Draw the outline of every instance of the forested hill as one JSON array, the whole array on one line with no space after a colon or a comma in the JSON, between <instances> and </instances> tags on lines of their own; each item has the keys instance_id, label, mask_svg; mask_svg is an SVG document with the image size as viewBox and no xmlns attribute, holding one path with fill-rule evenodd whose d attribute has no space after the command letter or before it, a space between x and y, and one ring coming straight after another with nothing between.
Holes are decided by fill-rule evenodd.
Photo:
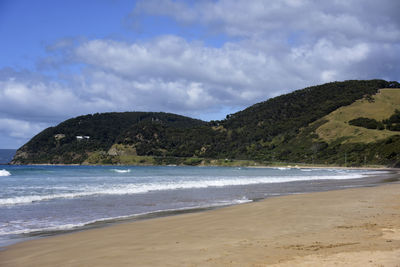
<instances>
[{"instance_id":1,"label":"forested hill","mask_svg":"<svg viewBox=\"0 0 400 267\"><path fill-rule=\"evenodd\" d=\"M400 85L396 82L389 82L381 80L355 81L336 82L310 87L264 101L237 113L228 115L225 120L205 122L173 114L136 112L93 114L75 118L44 130L19 149L12 163L17 164L35 163L118 164L131 164L150 163L154 164L181 163L179 159L186 158L187 164L197 164L212 159L248 159L271 162L276 161L351 165L374 164L396 165L400 158L400 139L396 119L391 120L390 125L384 122L395 116L396 106L400 111L400 101L396 98ZM352 119L362 123L366 119L374 120L381 128L371 129L348 122ZM332 117L338 109L343 114L350 114L343 121L338 116ZM369 114L370 108L378 108L381 117ZM341 133L333 134L337 125L343 128ZM359 110L354 114L347 110L351 107ZM389 88L382 98L381 89ZM348 136L342 134L349 132Z\"/></svg>"},{"instance_id":2,"label":"forested hill","mask_svg":"<svg viewBox=\"0 0 400 267\"><path fill-rule=\"evenodd\" d=\"M207 124L203 121L174 114L150 112L126 112L120 113L114 112L112 113L99 113L82 116L67 120L54 127L50 127L44 130L35 136L17 151L12 163L54 163L79 164L86 160L92 152L103 151L108 151L113 144L122 140L129 141L130 137L126 135L136 127L141 127L145 131L147 126L158 125L171 128L182 131L198 126ZM135 136L131 138L136 138L139 136Z\"/></svg>"}]
</instances>

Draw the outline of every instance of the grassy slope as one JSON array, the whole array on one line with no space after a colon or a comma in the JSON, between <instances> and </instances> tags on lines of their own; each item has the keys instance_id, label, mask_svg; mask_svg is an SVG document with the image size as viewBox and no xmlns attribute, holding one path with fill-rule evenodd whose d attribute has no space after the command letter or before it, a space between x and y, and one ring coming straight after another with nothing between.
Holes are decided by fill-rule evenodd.
<instances>
[{"instance_id":1,"label":"grassy slope","mask_svg":"<svg viewBox=\"0 0 400 267\"><path fill-rule=\"evenodd\" d=\"M355 142L368 143L385 139L391 136L400 134L398 132L383 130L375 130L349 125L348 121L359 117L363 117L375 119L379 121L389 118L394 113L395 109L400 109L400 90L392 89L381 89L378 94L373 96L375 102L370 102L365 99L359 100L348 106L341 107L317 121L325 120L329 121L318 128L317 128L316 132L323 141L330 143L339 138L343 138L343 143L357 143Z\"/></svg>"}]
</instances>

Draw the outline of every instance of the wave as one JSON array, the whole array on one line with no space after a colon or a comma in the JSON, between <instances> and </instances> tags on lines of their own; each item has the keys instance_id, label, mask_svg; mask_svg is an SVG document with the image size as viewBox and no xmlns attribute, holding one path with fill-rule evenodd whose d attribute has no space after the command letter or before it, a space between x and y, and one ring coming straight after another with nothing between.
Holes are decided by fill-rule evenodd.
<instances>
[{"instance_id":1,"label":"wave","mask_svg":"<svg viewBox=\"0 0 400 267\"><path fill-rule=\"evenodd\" d=\"M0 206L8 205L23 204L33 203L36 202L50 200L62 198L71 198L88 196L93 195L93 193L87 192L81 192L79 193L62 193L58 194L42 195L36 195L22 196L10 198L6 198L0 199Z\"/></svg>"},{"instance_id":2,"label":"wave","mask_svg":"<svg viewBox=\"0 0 400 267\"><path fill-rule=\"evenodd\" d=\"M112 171L119 173L128 173L132 171L129 169L124 170L126 169L112 169Z\"/></svg>"},{"instance_id":3,"label":"wave","mask_svg":"<svg viewBox=\"0 0 400 267\"><path fill-rule=\"evenodd\" d=\"M12 174L10 172L4 169L3 169L1 170L0 171L0 176L9 176Z\"/></svg>"},{"instance_id":4,"label":"wave","mask_svg":"<svg viewBox=\"0 0 400 267\"><path fill-rule=\"evenodd\" d=\"M188 211L199 209L204 209L217 207L221 207L240 204L248 203L253 201L246 198L236 199L229 201L222 201L215 203L211 203L207 205L202 205L185 207L181 208L159 210L148 212L126 215L111 217L101 218L89 221L78 223L72 223L46 227L14 230L7 231L5 227L0 232L0 236L9 235L18 235L22 234L31 235L39 235L53 232L57 232L70 231L78 229L85 227L97 225L103 223L111 223L126 220L145 217L149 215L153 215L177 212Z\"/></svg>"},{"instance_id":5,"label":"wave","mask_svg":"<svg viewBox=\"0 0 400 267\"><path fill-rule=\"evenodd\" d=\"M348 174L329 176L296 176L274 177L269 176L265 177L260 177L229 179L198 180L169 182L147 183L116 184L105 186L99 186L87 187L85 191L76 191L69 193L61 193L42 195L31 195L0 199L0 206L5 205L27 204L37 202L65 198L75 198L99 195L122 195L146 193L153 191L159 191L185 189L198 189L212 187L239 186L257 184L282 183L289 182L311 180L325 180L354 179L366 177L364 173L346 173Z\"/></svg>"}]
</instances>

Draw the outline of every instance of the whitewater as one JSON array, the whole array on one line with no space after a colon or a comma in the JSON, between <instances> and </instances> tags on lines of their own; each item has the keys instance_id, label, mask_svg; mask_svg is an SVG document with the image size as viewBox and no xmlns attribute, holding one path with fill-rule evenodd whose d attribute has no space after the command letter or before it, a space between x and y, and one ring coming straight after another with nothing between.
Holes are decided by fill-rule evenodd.
<instances>
[{"instance_id":1,"label":"whitewater","mask_svg":"<svg viewBox=\"0 0 400 267\"><path fill-rule=\"evenodd\" d=\"M203 167L151 166L142 167L132 166L0 166L0 246L22 240L55 232L60 232L128 219L133 219L149 215L156 216L160 213L202 209L244 203L273 196L369 185L376 182L371 178L386 172L360 170L326 169L272 168Z\"/></svg>"},{"instance_id":2,"label":"whitewater","mask_svg":"<svg viewBox=\"0 0 400 267\"><path fill-rule=\"evenodd\" d=\"M8 170L3 169L1 170L0 171L0 176L10 176L11 175L10 172L6 171Z\"/></svg>"}]
</instances>

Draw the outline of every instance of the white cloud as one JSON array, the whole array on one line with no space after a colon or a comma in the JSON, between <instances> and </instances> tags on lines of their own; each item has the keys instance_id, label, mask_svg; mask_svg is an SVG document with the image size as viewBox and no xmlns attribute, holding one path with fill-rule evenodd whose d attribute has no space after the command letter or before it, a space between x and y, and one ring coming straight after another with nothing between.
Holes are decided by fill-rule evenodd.
<instances>
[{"instance_id":1,"label":"white cloud","mask_svg":"<svg viewBox=\"0 0 400 267\"><path fill-rule=\"evenodd\" d=\"M385 40L395 42L400 40L399 21L395 10L400 10L400 5L399 1L384 0L380 1L368 0L348 0L328 1L306 0L283 0L273 1L255 0L251 1L241 0L197 1L190 5L183 1L161 0L148 0L137 3L133 16L145 13L153 15L166 15L185 23L201 23L211 28L215 31L223 32L230 35L248 38L268 38L271 34L275 36L284 35L294 31L303 31L312 38L319 38L327 35L335 38L339 35L347 39L355 39L360 38L364 39Z\"/></svg>"},{"instance_id":2,"label":"white cloud","mask_svg":"<svg viewBox=\"0 0 400 267\"><path fill-rule=\"evenodd\" d=\"M27 81L11 77L0 81L0 110L1 114L10 116L16 118L23 118L31 120L44 121L48 122L60 118L64 118L67 116L75 115L93 110L95 108L101 108L104 103L96 99L94 94L88 99L83 99L78 96L75 91L57 82Z\"/></svg>"},{"instance_id":3,"label":"white cloud","mask_svg":"<svg viewBox=\"0 0 400 267\"><path fill-rule=\"evenodd\" d=\"M189 42L177 36L163 36L147 42L132 44L107 40L95 40L86 42L76 49L78 60L90 65L91 90L99 95L103 93L115 102L113 95L123 94L136 106L141 106L147 110L152 107L165 108L169 111L179 111L188 114L200 108L205 112L217 105L226 105L231 106L248 105L289 90L333 80L376 78L369 77L354 67L358 64L371 64L371 55L381 52L378 47L362 42L338 45L330 40L321 38L318 42L280 49L274 45L263 47L255 42L228 42L220 48L209 47L197 42ZM197 88L196 92L201 92L201 103L194 103L192 95L194 84ZM135 99L140 96L143 101L137 104Z\"/></svg>"},{"instance_id":4,"label":"white cloud","mask_svg":"<svg viewBox=\"0 0 400 267\"><path fill-rule=\"evenodd\" d=\"M24 139L32 137L35 134L49 125L42 123L36 123L27 121L12 119L4 118L0 118L0 132L1 134L5 134L11 137L19 139Z\"/></svg>"},{"instance_id":5,"label":"white cloud","mask_svg":"<svg viewBox=\"0 0 400 267\"><path fill-rule=\"evenodd\" d=\"M193 116L207 117L220 111L234 110L295 89L335 80L382 78L392 80L397 79L400 72L400 21L397 13L400 8L400 1L346 0L326 1L300 0L262 1L229 0L188 2L167 0L147 0L138 2L132 14L137 17L149 15L169 17L186 26L200 25L204 31L198 40L191 41L182 36L168 34L145 40L132 42L107 39L69 39L61 40L48 48L49 58L41 62L56 69L58 79L39 77L31 72L0 71L0 118L7 127L15 130L6 132L11 136L25 136L50 123L55 124L66 118L86 113L135 110L172 112ZM201 41L201 36L227 36L222 45L214 46ZM82 66L82 71L72 71L67 75L61 71L70 63ZM12 124L3 120L16 120Z\"/></svg>"}]
</instances>

